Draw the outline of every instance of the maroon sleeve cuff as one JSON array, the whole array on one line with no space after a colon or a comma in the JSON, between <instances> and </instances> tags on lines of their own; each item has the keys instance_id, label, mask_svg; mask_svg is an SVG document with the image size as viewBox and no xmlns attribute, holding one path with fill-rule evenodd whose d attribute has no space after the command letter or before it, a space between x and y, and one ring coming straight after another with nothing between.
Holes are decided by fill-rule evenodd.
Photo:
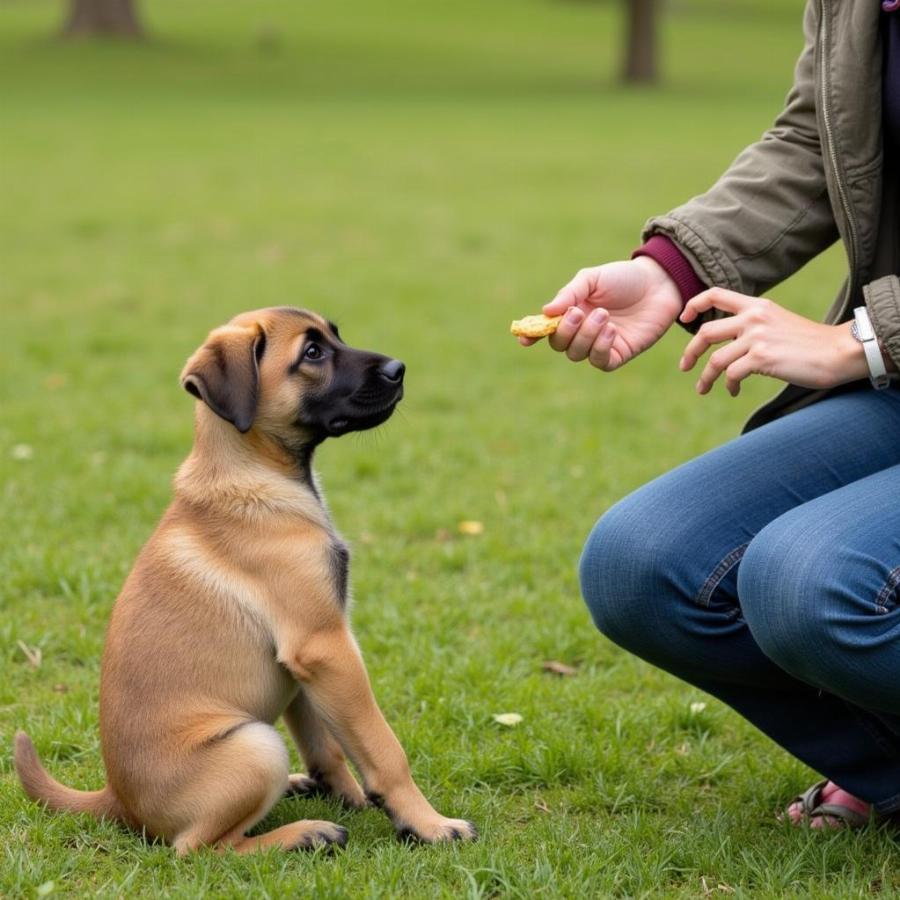
<instances>
[{"instance_id":1,"label":"maroon sleeve cuff","mask_svg":"<svg viewBox=\"0 0 900 900\"><path fill-rule=\"evenodd\" d=\"M642 256L647 256L655 260L669 275L675 282L681 294L682 302L686 303L689 299L707 289L707 285L698 278L693 268L685 256L674 242L664 235L653 235L639 248L633 252L632 259Z\"/></svg>"}]
</instances>

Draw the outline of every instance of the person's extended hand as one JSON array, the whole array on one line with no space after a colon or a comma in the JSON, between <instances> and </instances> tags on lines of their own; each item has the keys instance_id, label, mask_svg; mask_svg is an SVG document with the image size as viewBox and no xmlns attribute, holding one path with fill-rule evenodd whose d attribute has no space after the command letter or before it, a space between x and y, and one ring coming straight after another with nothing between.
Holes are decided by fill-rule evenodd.
<instances>
[{"instance_id":1,"label":"person's extended hand","mask_svg":"<svg viewBox=\"0 0 900 900\"><path fill-rule=\"evenodd\" d=\"M549 339L550 346L576 362L587 358L594 367L611 372L654 344L674 322L682 305L681 295L674 281L659 264L649 257L639 257L633 260L614 262L582 270L542 308L546 316L566 315L556 331ZM534 339L518 338L525 347L535 343Z\"/></svg>"},{"instance_id":2,"label":"person's extended hand","mask_svg":"<svg viewBox=\"0 0 900 900\"><path fill-rule=\"evenodd\" d=\"M850 322L835 326L815 322L787 310L768 299L751 297L720 288L712 288L692 298L686 305L679 319L687 324L702 313L714 308L733 315L703 324L687 345L679 364L681 371L689 371L711 345L728 342L711 354L696 386L699 394L706 394L721 374L725 372L727 389L732 396L738 396L742 380L751 374L762 374L807 388L823 389L866 377L868 372L864 350L850 333Z\"/></svg>"}]
</instances>

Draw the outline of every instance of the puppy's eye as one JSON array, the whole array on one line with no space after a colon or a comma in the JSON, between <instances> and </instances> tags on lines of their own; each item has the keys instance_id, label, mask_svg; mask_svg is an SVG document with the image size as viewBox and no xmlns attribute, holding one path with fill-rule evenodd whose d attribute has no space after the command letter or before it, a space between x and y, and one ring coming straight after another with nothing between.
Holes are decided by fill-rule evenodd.
<instances>
[{"instance_id":1,"label":"puppy's eye","mask_svg":"<svg viewBox=\"0 0 900 900\"><path fill-rule=\"evenodd\" d=\"M323 354L321 347L315 343L310 343L304 351L303 356L304 360L320 360Z\"/></svg>"}]
</instances>

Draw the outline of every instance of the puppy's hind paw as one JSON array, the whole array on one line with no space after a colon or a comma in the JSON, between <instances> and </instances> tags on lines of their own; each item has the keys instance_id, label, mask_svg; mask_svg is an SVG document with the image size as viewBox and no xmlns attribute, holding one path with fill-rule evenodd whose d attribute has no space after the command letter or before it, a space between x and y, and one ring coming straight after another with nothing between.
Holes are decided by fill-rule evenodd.
<instances>
[{"instance_id":1,"label":"puppy's hind paw","mask_svg":"<svg viewBox=\"0 0 900 900\"><path fill-rule=\"evenodd\" d=\"M348 838L347 828L328 822L318 822L318 828L312 830L297 843L296 849L342 848L346 846Z\"/></svg>"},{"instance_id":2,"label":"puppy's hind paw","mask_svg":"<svg viewBox=\"0 0 900 900\"><path fill-rule=\"evenodd\" d=\"M343 777L335 777L333 781L327 779L315 771L311 775L301 774L289 774L289 783L283 797L326 797L333 796L340 800L346 808L356 810L365 808L368 803L362 790L350 773L346 772Z\"/></svg>"},{"instance_id":3,"label":"puppy's hind paw","mask_svg":"<svg viewBox=\"0 0 900 900\"><path fill-rule=\"evenodd\" d=\"M327 789L315 779L305 774L290 774L288 784L283 797L301 796L316 796L327 792Z\"/></svg>"}]
</instances>

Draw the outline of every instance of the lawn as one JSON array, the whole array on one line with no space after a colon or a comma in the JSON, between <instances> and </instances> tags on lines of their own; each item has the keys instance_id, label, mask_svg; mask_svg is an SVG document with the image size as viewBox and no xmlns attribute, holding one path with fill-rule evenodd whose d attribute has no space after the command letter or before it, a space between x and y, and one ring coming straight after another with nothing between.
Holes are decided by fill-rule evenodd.
<instances>
[{"instance_id":1,"label":"lawn","mask_svg":"<svg viewBox=\"0 0 900 900\"><path fill-rule=\"evenodd\" d=\"M900 851L884 829L824 836L780 826L773 811L815 777L719 703L626 655L595 633L579 597L575 568L583 537L601 511L644 481L730 437L776 385L758 378L734 401L721 389L702 399L676 367L684 336L677 332L624 370L609 377L539 348L524 351L506 334L510 318L536 310L577 268L630 253L644 219L703 189L778 112L799 46L800 0L672 0L664 33L666 83L657 91L623 91L614 82L619 28L618 5L557 0L342 2L146 2L151 41L142 46L63 46L49 39L61 10L45 0L0 3L0 368L0 661L0 896L330 897L841 896L900 892ZM346 813L327 800L284 800L265 823L271 827L300 817L331 818L350 828L350 844L339 854L198 855L184 860L112 825L43 811L25 799L12 773L8 750L14 728L26 727L55 776L84 789L103 783L96 723L99 661L108 612L132 560L169 500L171 474L191 444L191 400L178 386L179 367L209 329L243 309L287 303L317 308L339 322L348 341L398 356L408 364L407 400L384 429L324 445L317 462L336 522L353 546L354 624L382 707L409 753L416 779L442 812L473 819L483 836L476 845L410 849L397 843L380 812ZM836 247L772 295L811 316L824 313L843 270L843 253ZM575 677L559 678L540 669L549 658L578 667ZM463 519L484 523L480 536L459 533ZM510 729L491 718L506 711L524 718Z\"/></svg>"}]
</instances>

